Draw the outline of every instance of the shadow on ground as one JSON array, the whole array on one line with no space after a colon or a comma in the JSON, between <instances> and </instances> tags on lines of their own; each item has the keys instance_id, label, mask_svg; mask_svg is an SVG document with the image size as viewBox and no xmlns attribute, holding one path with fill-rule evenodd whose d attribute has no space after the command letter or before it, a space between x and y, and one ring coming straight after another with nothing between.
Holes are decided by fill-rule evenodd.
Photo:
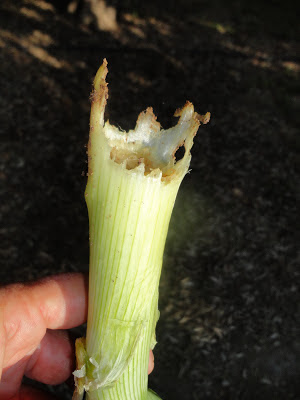
<instances>
[{"instance_id":1,"label":"shadow on ground","mask_svg":"<svg viewBox=\"0 0 300 400\"><path fill-rule=\"evenodd\" d=\"M50 0L2 1L0 7L0 54L1 82L0 113L2 140L0 177L2 184L1 225L1 283L24 281L59 272L88 270L88 222L83 193L86 182L86 143L88 138L89 94L93 77L103 57L109 61L109 98L107 119L125 129L132 128L139 112L152 105L164 128L174 123L173 112L190 99L199 113L212 112L212 122L200 130L193 149L192 172L186 178L176 204L167 243L161 289L156 368L149 385L167 399L265 399L297 399L296 380L300 370L295 360L300 351L296 328L297 294L296 200L299 175L296 162L299 151L299 59L296 51L298 15L295 4L287 2L274 1L267 5L261 2L186 1L164 2L163 10L158 1L142 7L138 1L112 2L105 5L114 9L113 22L108 31L100 30L97 16L89 4L74 2L58 10ZM55 392L69 398L65 388L60 386Z\"/></svg>"}]
</instances>

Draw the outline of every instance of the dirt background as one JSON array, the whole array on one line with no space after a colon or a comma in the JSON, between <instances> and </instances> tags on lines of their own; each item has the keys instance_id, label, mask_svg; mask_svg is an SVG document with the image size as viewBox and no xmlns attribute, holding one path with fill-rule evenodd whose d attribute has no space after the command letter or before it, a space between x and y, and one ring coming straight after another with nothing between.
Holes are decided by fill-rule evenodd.
<instances>
[{"instance_id":1,"label":"dirt background","mask_svg":"<svg viewBox=\"0 0 300 400\"><path fill-rule=\"evenodd\" d=\"M86 149L89 121L89 95L94 74L105 56L109 64L109 99L106 118L125 129L133 128L138 113L151 105L164 128L174 124L173 112L189 99L199 113L212 112L211 123L201 128L195 140L190 174L185 179L176 204L168 238L161 282L160 303L161 316L157 330L156 366L148 384L167 400L222 400L296 399L299 370L299 280L297 239L299 188L299 130L300 120L299 47L299 1L191 0L141 2L134 0L104 2L97 0L84 1L2 0L0 4L0 61L1 199L0 284L29 280L59 272L88 271L88 220L83 194L86 182ZM50 390L65 399L70 399L70 391L63 385Z\"/></svg>"}]
</instances>

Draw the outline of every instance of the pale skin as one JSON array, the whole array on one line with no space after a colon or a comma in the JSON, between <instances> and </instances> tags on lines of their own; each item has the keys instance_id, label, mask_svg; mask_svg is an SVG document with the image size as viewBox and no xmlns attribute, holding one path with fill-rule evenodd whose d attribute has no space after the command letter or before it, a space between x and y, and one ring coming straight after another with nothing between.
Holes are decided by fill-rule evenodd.
<instances>
[{"instance_id":1,"label":"pale skin","mask_svg":"<svg viewBox=\"0 0 300 400\"><path fill-rule=\"evenodd\" d=\"M10 285L0 289L0 400L54 400L54 396L21 384L24 375L31 379L47 384L55 385L66 381L71 375L75 368L74 341L70 336L67 330L78 326L85 322L87 317L87 289L88 285L86 276L77 273L53 276L30 284L20 284ZM152 372L154 365L153 353L150 351L148 373Z\"/></svg>"}]
</instances>

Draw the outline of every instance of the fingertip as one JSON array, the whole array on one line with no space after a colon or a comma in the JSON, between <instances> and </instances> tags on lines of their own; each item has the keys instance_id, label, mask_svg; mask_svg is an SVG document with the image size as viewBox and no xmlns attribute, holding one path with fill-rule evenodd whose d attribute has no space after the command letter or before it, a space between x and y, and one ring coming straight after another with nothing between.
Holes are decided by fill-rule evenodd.
<instances>
[{"instance_id":1,"label":"fingertip","mask_svg":"<svg viewBox=\"0 0 300 400\"><path fill-rule=\"evenodd\" d=\"M69 329L80 325L86 321L88 302L88 277L86 274L78 273L69 273L49 277L42 280L37 283L34 288L35 301L42 316L45 322L46 327L50 329Z\"/></svg>"},{"instance_id":2,"label":"fingertip","mask_svg":"<svg viewBox=\"0 0 300 400\"><path fill-rule=\"evenodd\" d=\"M47 384L59 384L68 379L75 367L75 363L74 344L70 338L68 332L57 330L53 331L49 329L41 342L40 346L32 356L25 370L25 375L29 378Z\"/></svg>"},{"instance_id":3,"label":"fingertip","mask_svg":"<svg viewBox=\"0 0 300 400\"><path fill-rule=\"evenodd\" d=\"M149 375L153 370L154 368L154 355L152 350L150 350L149 357L148 372Z\"/></svg>"}]
</instances>

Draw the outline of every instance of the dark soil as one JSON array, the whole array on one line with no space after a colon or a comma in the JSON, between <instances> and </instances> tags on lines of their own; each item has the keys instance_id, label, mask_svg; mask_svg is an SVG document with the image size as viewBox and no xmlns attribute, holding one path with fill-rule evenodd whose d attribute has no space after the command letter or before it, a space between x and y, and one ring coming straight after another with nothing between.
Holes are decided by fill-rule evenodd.
<instances>
[{"instance_id":1,"label":"dark soil","mask_svg":"<svg viewBox=\"0 0 300 400\"><path fill-rule=\"evenodd\" d=\"M173 112L189 99L199 113L210 111L213 117L208 125L201 127L193 148L192 171L185 179L176 204L166 248L160 295L161 316L157 331L156 366L149 385L165 399L180 400L252 400L298 399L297 382L299 375L299 279L297 238L299 193L299 136L300 114L299 80L300 60L297 45L299 41L299 2L285 1L208 0L152 1L147 5L136 0L111 1L117 16L109 12L105 26L100 15L85 2L57 2L58 6L46 0L2 0L0 6L0 73L1 184L1 284L30 280L59 272L88 270L88 220L83 194L86 182L86 150L89 122L89 95L94 74L105 56L109 64L109 97L107 119L125 129L132 128L140 111L151 105L164 128L174 123ZM70 391L61 385L53 391L65 399L70 399Z\"/></svg>"}]
</instances>

